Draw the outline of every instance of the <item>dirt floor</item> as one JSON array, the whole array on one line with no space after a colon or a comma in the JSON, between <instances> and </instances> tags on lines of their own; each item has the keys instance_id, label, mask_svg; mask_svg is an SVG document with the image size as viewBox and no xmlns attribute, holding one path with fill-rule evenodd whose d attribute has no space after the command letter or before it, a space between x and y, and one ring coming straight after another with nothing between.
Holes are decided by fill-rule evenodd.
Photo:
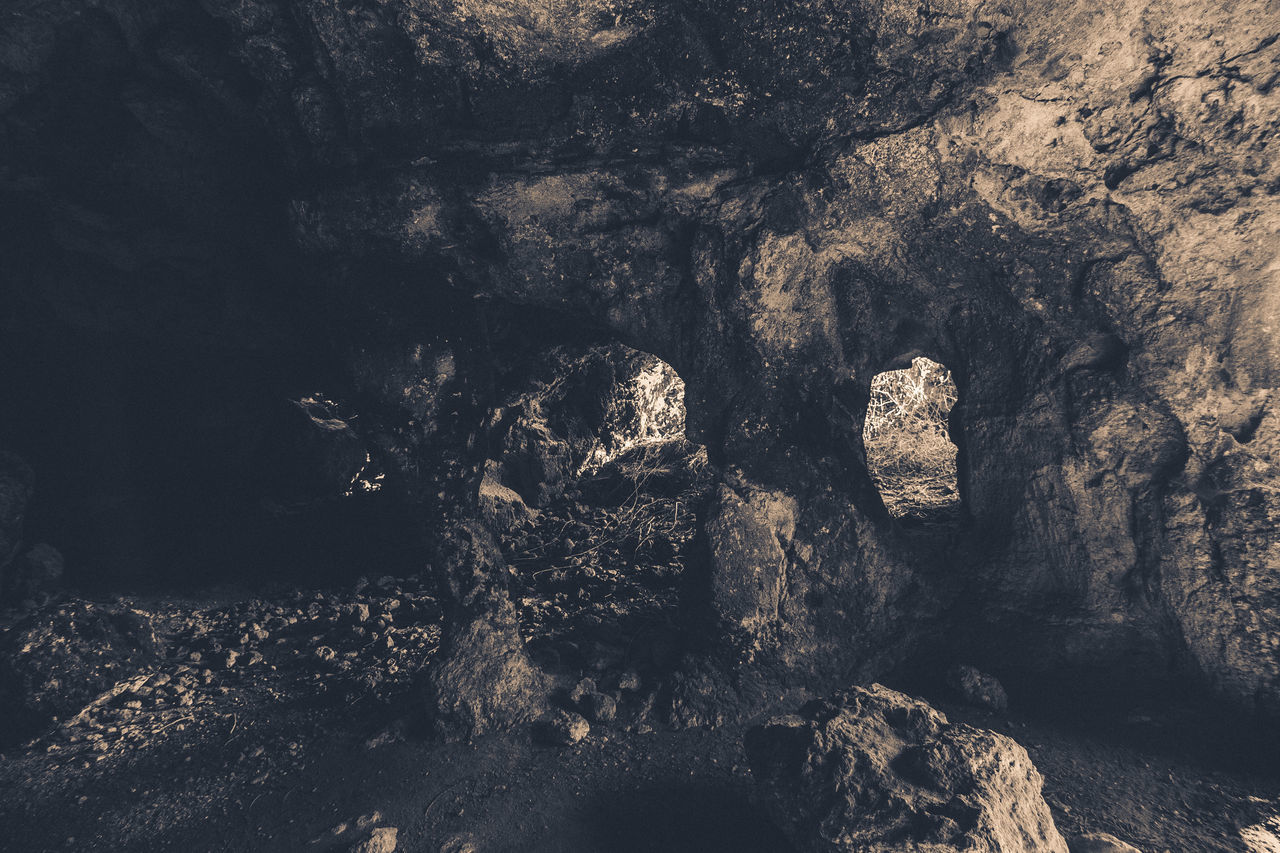
<instances>
[{"instance_id":1,"label":"dirt floor","mask_svg":"<svg viewBox=\"0 0 1280 853\"><path fill-rule=\"evenodd\" d=\"M440 745L414 729L412 700L377 707L336 690L305 691L279 671L244 681L223 683L191 707L189 722L99 749L75 749L64 732L7 755L0 763L1 850L152 851L345 850L362 835L363 824L398 828L400 850L417 851L787 851L789 845L751 804L751 783L741 746L742 724L710 730L630 732L598 726L581 742L567 748L538 745L525 730L468 744ZM1148 851L1268 850L1258 828L1280 813L1280 773L1234 766L1186 747L1180 726L1165 734L1149 719L1103 732L1021 714L995 715L947 702L937 703L950 717L1005 732L1026 746L1046 780L1046 796L1063 832L1108 831Z\"/></svg>"},{"instance_id":2,"label":"dirt floor","mask_svg":"<svg viewBox=\"0 0 1280 853\"><path fill-rule=\"evenodd\" d=\"M784 853L791 848L751 802L751 780L741 745L746 723L682 731L666 730L650 714L658 678L673 649L681 566L691 557L693 511L704 492L697 477L678 476L650 458L643 466L594 479L522 527L504 542L531 652L566 685L586 676L617 701L618 713L572 746L543 746L525 729L467 744L440 744L423 733L416 685L438 642L438 609L429 588L415 578L364 579L338 588L225 588L189 595L133 596L115 603L149 614L165 654L158 662L0 760L0 849L18 851L346 851L376 828L396 827L401 851L702 851ZM1027 748L1046 780L1046 797L1064 834L1107 831L1147 851L1280 850L1280 771L1255 738L1266 736L1230 726L1207 709L1173 701L1157 707L1097 708L1015 703L1008 715L975 710L925 686L920 691L952 718L1008 733Z\"/></svg>"}]
</instances>

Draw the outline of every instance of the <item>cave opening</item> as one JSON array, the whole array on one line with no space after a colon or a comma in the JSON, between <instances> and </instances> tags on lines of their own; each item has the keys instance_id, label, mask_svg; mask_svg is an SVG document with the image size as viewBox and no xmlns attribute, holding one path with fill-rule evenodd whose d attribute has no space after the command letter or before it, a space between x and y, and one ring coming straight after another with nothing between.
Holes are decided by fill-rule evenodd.
<instances>
[{"instance_id":1,"label":"cave opening","mask_svg":"<svg viewBox=\"0 0 1280 853\"><path fill-rule=\"evenodd\" d=\"M907 526L924 527L955 524L961 508L957 463L958 448L952 439L948 420L959 393L949 370L941 363L919 355L907 368L880 372L873 378L863 432L868 469L889 514Z\"/></svg>"},{"instance_id":2,"label":"cave opening","mask_svg":"<svg viewBox=\"0 0 1280 853\"><path fill-rule=\"evenodd\" d=\"M705 447L686 438L685 383L671 366L655 356L616 343L584 348L555 348L516 394L499 453L489 464L481 499L512 571L512 593L520 612L522 635L531 654L544 669L595 673L642 672L666 666L661 651L676 634L685 569L695 554L696 528L710 493L712 476ZM514 492L504 501L498 494L503 490Z\"/></svg>"}]
</instances>

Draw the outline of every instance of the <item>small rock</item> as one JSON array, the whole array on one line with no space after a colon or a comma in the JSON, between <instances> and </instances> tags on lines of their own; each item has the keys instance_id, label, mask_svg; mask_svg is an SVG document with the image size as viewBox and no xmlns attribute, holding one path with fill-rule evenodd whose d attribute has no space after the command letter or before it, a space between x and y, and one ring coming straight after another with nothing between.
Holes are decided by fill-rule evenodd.
<instances>
[{"instance_id":1,"label":"small rock","mask_svg":"<svg viewBox=\"0 0 1280 853\"><path fill-rule=\"evenodd\" d=\"M628 692L634 692L640 690L641 686L641 680L639 674L633 670L628 670L619 678L619 689Z\"/></svg>"},{"instance_id":2,"label":"small rock","mask_svg":"<svg viewBox=\"0 0 1280 853\"><path fill-rule=\"evenodd\" d=\"M239 657L239 653L233 650L226 650L220 658L220 663L226 668L230 668L235 665Z\"/></svg>"},{"instance_id":3,"label":"small rock","mask_svg":"<svg viewBox=\"0 0 1280 853\"><path fill-rule=\"evenodd\" d=\"M322 645L315 649L314 654L321 662L332 662L336 657L336 652L330 647Z\"/></svg>"},{"instance_id":4,"label":"small rock","mask_svg":"<svg viewBox=\"0 0 1280 853\"><path fill-rule=\"evenodd\" d=\"M613 697L599 692L594 692L584 697L579 706L588 719L597 723L608 723L615 719L617 711L617 703Z\"/></svg>"},{"instance_id":5,"label":"small rock","mask_svg":"<svg viewBox=\"0 0 1280 853\"><path fill-rule=\"evenodd\" d=\"M1107 833L1089 833L1068 838L1068 848L1071 853L1142 853L1137 848Z\"/></svg>"},{"instance_id":6,"label":"small rock","mask_svg":"<svg viewBox=\"0 0 1280 853\"><path fill-rule=\"evenodd\" d=\"M380 812L376 810L370 814L360 816L356 821L356 828L361 831L380 823L383 817Z\"/></svg>"},{"instance_id":7,"label":"small rock","mask_svg":"<svg viewBox=\"0 0 1280 853\"><path fill-rule=\"evenodd\" d=\"M557 745L570 745L580 741L590 732L590 724L580 715L573 712L557 709L535 723L535 735L544 742Z\"/></svg>"},{"instance_id":8,"label":"small rock","mask_svg":"<svg viewBox=\"0 0 1280 853\"><path fill-rule=\"evenodd\" d=\"M392 827L382 827L373 830L369 837L357 843L350 848L351 853L393 853L397 847L398 828Z\"/></svg>"},{"instance_id":9,"label":"small rock","mask_svg":"<svg viewBox=\"0 0 1280 853\"><path fill-rule=\"evenodd\" d=\"M1002 685L996 678L967 665L955 665L948 670L946 682L954 689L970 704L990 710L1000 712L1006 711L1008 707L1008 698Z\"/></svg>"},{"instance_id":10,"label":"small rock","mask_svg":"<svg viewBox=\"0 0 1280 853\"><path fill-rule=\"evenodd\" d=\"M597 688L595 682L590 678L582 678L570 692L569 697L570 701L577 705L581 704L586 697L596 692Z\"/></svg>"}]
</instances>

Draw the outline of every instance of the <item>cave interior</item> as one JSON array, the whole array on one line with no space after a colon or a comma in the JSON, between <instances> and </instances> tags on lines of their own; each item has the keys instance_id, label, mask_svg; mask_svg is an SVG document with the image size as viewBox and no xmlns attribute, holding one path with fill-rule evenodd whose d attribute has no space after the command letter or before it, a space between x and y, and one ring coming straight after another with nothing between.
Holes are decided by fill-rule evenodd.
<instances>
[{"instance_id":1,"label":"cave interior","mask_svg":"<svg viewBox=\"0 0 1280 853\"><path fill-rule=\"evenodd\" d=\"M0 12L0 785L12 849L411 850L1249 850L1280 850L1280 337L1279 9L1274 0L1152 2L804 0L509 0L23 0Z\"/></svg>"}]
</instances>

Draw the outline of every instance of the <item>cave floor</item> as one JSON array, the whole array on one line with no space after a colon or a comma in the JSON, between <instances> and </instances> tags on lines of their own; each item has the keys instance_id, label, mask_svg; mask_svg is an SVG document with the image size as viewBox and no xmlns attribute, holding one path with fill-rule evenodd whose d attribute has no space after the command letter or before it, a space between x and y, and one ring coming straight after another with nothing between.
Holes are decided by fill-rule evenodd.
<instances>
[{"instance_id":1,"label":"cave floor","mask_svg":"<svg viewBox=\"0 0 1280 853\"><path fill-rule=\"evenodd\" d=\"M125 707L121 694L78 723L65 721L54 732L0 758L0 850L152 851L345 850L359 837L358 820L376 813L377 825L398 827L400 851L785 851L791 848L750 801L751 781L740 742L746 724L683 731L655 730L624 715L612 726L596 726L580 744L557 748L534 743L526 729L465 744L440 744L418 730L415 692L383 664L379 678L365 679L368 641L340 618L330 630L350 635L351 644L317 635L336 650L333 662L293 653L292 642L282 642L258 664L226 668L192 682L189 705L163 694L138 700L142 708ZM1091 727L1036 713L993 714L931 697L951 718L1008 733L1027 748L1046 781L1046 797L1064 834L1107 830L1147 851L1266 850L1280 824L1280 772L1240 767L1212 747L1215 721L1181 708L1116 716ZM278 602L241 590L222 589L203 597L133 599L127 603L154 614L161 630L184 629L198 612L214 637L238 630L243 615L318 603L319 614L345 614L353 600L375 601L393 591L406 602L399 607L430 609L428 598L408 582L386 580L356 593L350 590L290 593ZM1206 732L1204 748L1187 750L1189 732ZM309 646L315 637L309 627L295 635ZM420 652L430 658L430 632ZM192 665L170 661L171 671Z\"/></svg>"},{"instance_id":2,"label":"cave floor","mask_svg":"<svg viewBox=\"0 0 1280 853\"><path fill-rule=\"evenodd\" d=\"M676 618L681 568L691 556L693 507L705 492L699 481L667 481L649 469L644 489L632 479L590 482L517 528L503 542L530 652L565 690L584 675L619 698L619 716L570 747L535 744L528 728L466 744L440 744L421 731L417 683L439 642L439 609L429 587L416 578L367 578L339 588L228 587L191 594L148 593L119 602L149 614L166 655L156 665L32 742L0 756L0 851L346 851L374 825L399 828L399 851L625 851L784 853L791 848L751 802L751 781L741 744L746 722L709 729L667 731L651 711L662 673L679 652ZM920 691L953 719L1002 731L1026 747L1046 780L1046 797L1064 834L1109 831L1146 851L1280 851L1280 767L1245 766L1215 746L1225 724L1207 711L1178 707L1118 709L1096 720L1017 707L1011 715L993 715Z\"/></svg>"}]
</instances>

